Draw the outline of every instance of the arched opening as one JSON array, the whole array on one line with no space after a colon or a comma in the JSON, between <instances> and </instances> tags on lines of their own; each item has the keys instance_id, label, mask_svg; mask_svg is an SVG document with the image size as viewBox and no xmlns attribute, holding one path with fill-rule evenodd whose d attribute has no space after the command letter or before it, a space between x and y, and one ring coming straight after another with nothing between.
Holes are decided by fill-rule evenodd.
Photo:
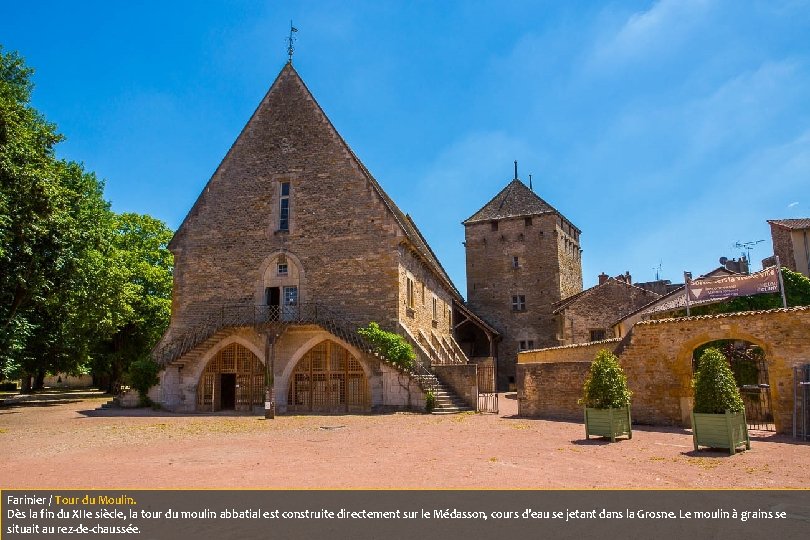
<instances>
[{"instance_id":1,"label":"arched opening","mask_svg":"<svg viewBox=\"0 0 810 540\"><path fill-rule=\"evenodd\" d=\"M207 364L200 378L197 390L197 411L216 411L223 410L250 411L256 406L262 406L264 397L265 369L258 357L250 350L238 343L232 343L219 351Z\"/></svg>"},{"instance_id":2,"label":"arched opening","mask_svg":"<svg viewBox=\"0 0 810 540\"><path fill-rule=\"evenodd\" d=\"M332 340L324 340L308 351L297 363L290 377L287 399L288 411L293 412L363 412L369 409L369 394L368 383L362 366L359 361L350 354L348 350Z\"/></svg>"},{"instance_id":3,"label":"arched opening","mask_svg":"<svg viewBox=\"0 0 810 540\"><path fill-rule=\"evenodd\" d=\"M699 366L699 358L707 348L715 348L720 350L728 361L743 399L745 406L746 418L749 428L771 431L775 430L771 401L768 367L765 352L761 346L745 340L723 339L709 342L694 349L692 359L692 369L693 375Z\"/></svg>"},{"instance_id":4,"label":"arched opening","mask_svg":"<svg viewBox=\"0 0 810 540\"><path fill-rule=\"evenodd\" d=\"M287 252L280 252L271 256L263 265L262 276L256 299L257 305L268 305L269 319L294 319L302 299L303 270L297 257Z\"/></svg>"}]
</instances>

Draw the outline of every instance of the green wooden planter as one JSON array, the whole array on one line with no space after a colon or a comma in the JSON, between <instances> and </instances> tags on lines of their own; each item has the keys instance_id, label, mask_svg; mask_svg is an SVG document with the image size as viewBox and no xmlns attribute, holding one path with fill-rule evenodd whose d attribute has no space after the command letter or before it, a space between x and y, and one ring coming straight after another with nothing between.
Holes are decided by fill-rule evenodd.
<instances>
[{"instance_id":1,"label":"green wooden planter","mask_svg":"<svg viewBox=\"0 0 810 540\"><path fill-rule=\"evenodd\" d=\"M692 413L692 427L694 448L697 452L699 446L729 449L731 455L735 454L737 448L744 445L746 449L750 450L750 441L744 412L734 413L727 411L723 414Z\"/></svg>"},{"instance_id":2,"label":"green wooden planter","mask_svg":"<svg viewBox=\"0 0 810 540\"><path fill-rule=\"evenodd\" d=\"M586 440L593 436L600 436L610 438L611 442L615 442L617 437L627 435L628 439L632 439L630 411L629 407L622 408L601 409L589 408L585 408L585 416Z\"/></svg>"}]
</instances>

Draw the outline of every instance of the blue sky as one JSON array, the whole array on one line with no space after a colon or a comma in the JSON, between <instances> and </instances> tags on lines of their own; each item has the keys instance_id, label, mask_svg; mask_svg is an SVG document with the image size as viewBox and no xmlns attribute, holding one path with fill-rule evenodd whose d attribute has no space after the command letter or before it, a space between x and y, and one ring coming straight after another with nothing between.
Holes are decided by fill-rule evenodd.
<instances>
[{"instance_id":1,"label":"blue sky","mask_svg":"<svg viewBox=\"0 0 810 540\"><path fill-rule=\"evenodd\" d=\"M57 149L60 156L80 161L106 181L106 195L115 210L148 213L177 227L286 60L285 40L291 18L298 29L294 64L334 125L399 206L414 218L462 292L465 288L462 222L511 180L515 158L525 182L532 173L535 191L582 230L584 286L594 285L600 271L615 275L629 270L636 281L652 280L660 263L662 278L680 281L684 270L699 274L717 267L719 256L739 257L735 242L763 240L751 253L756 262L772 253L767 219L810 217L810 1L663 0L609 2L577 1L287 2L5 2L0 19L0 45L21 53L36 70L34 104L68 139Z\"/></svg>"}]
</instances>

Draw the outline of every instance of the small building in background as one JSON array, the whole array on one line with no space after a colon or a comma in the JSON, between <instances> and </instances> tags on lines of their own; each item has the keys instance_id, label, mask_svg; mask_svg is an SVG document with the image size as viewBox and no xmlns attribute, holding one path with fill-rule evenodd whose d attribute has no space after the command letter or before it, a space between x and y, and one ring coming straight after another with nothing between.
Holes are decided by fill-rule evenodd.
<instances>
[{"instance_id":1,"label":"small building in background","mask_svg":"<svg viewBox=\"0 0 810 540\"><path fill-rule=\"evenodd\" d=\"M810 218L768 220L771 230L774 254L779 257L781 266L800 273L810 278ZM763 267L773 265L775 261L771 257L763 262Z\"/></svg>"}]
</instances>

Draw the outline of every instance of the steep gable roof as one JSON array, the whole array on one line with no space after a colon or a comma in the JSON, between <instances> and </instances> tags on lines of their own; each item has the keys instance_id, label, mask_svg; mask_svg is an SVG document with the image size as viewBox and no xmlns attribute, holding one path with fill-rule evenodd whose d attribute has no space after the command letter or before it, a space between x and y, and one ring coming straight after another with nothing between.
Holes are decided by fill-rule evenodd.
<instances>
[{"instance_id":1,"label":"steep gable roof","mask_svg":"<svg viewBox=\"0 0 810 540\"><path fill-rule=\"evenodd\" d=\"M242 139L252 136L262 129L261 124L269 121L276 122L284 122L283 112L271 106L271 102L276 103L303 101L309 103L317 117L325 124L351 160L375 192L400 228L406 241L434 275L449 288L452 293L461 301L461 295L431 249L411 218L404 213L386 193L338 132L290 62L284 66L210 179L181 224L169 245L170 249L176 248L190 222L204 202L212 184L218 180L221 172L227 168L230 158ZM281 99L271 100L271 96L277 96ZM289 126L299 130L301 126Z\"/></svg>"},{"instance_id":2,"label":"steep gable roof","mask_svg":"<svg viewBox=\"0 0 810 540\"><path fill-rule=\"evenodd\" d=\"M472 216L463 222L465 225L478 222L513 217L519 217L559 212L537 195L516 177L509 184Z\"/></svg>"}]
</instances>

